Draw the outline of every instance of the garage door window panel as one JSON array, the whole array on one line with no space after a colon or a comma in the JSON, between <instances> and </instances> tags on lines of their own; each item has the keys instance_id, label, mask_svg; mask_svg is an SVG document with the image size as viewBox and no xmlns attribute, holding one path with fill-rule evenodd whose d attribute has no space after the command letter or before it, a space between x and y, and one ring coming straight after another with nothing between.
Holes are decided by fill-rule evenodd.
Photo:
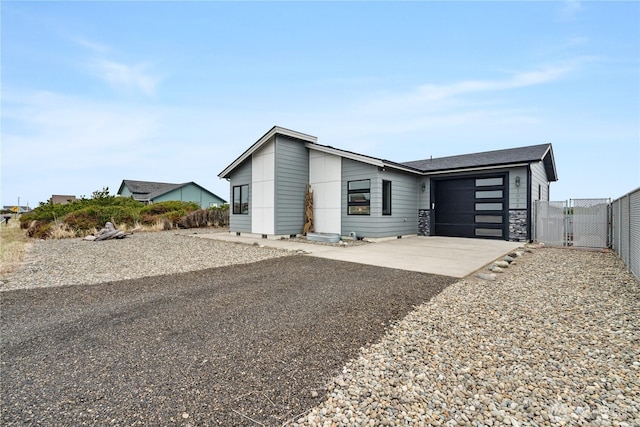
<instances>
[{"instance_id":1,"label":"garage door window panel","mask_svg":"<svg viewBox=\"0 0 640 427\"><path fill-rule=\"evenodd\" d=\"M503 203L476 203L475 206L475 210L478 211L502 211L503 209Z\"/></svg>"},{"instance_id":2,"label":"garage door window panel","mask_svg":"<svg viewBox=\"0 0 640 427\"><path fill-rule=\"evenodd\" d=\"M503 182L503 177L496 177L492 178L479 178L475 180L475 185L478 187L501 186L502 186L504 181Z\"/></svg>"},{"instance_id":3,"label":"garage door window panel","mask_svg":"<svg viewBox=\"0 0 640 427\"><path fill-rule=\"evenodd\" d=\"M476 199L502 199L503 197L503 190L490 190L486 191L484 190L482 191L476 191L475 194Z\"/></svg>"}]
</instances>

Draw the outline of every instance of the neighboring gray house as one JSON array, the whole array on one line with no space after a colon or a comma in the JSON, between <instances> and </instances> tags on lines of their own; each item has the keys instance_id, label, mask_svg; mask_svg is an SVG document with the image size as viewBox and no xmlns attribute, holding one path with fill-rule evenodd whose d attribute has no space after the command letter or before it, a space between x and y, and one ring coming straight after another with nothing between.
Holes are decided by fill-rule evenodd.
<instances>
[{"instance_id":1,"label":"neighboring gray house","mask_svg":"<svg viewBox=\"0 0 640 427\"><path fill-rule=\"evenodd\" d=\"M146 204L168 201L177 201L194 202L198 204L204 209L216 206L221 206L227 202L215 194L193 182L177 184L129 180L123 180L116 195L124 197L130 197Z\"/></svg>"},{"instance_id":2,"label":"neighboring gray house","mask_svg":"<svg viewBox=\"0 0 640 427\"><path fill-rule=\"evenodd\" d=\"M67 204L78 200L75 195L52 195L52 196L49 201L52 204Z\"/></svg>"},{"instance_id":3,"label":"neighboring gray house","mask_svg":"<svg viewBox=\"0 0 640 427\"><path fill-rule=\"evenodd\" d=\"M311 185L314 195L314 228L316 232L335 233L345 236L355 233L359 237L377 238L410 235L429 235L489 238L519 241L531 240L532 203L536 200L549 200L549 183L558 180L551 144L546 144L456 156L399 163L318 144L316 137L274 126L217 176L230 181L231 198L230 231L238 234L247 233L269 236L289 236L301 234L304 224L304 202L307 183Z\"/></svg>"}]
</instances>

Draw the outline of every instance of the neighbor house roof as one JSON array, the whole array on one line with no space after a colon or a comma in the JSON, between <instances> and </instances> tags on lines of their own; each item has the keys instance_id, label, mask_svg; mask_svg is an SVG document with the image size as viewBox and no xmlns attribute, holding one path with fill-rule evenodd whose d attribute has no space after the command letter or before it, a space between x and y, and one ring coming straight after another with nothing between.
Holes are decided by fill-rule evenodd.
<instances>
[{"instance_id":1,"label":"neighbor house roof","mask_svg":"<svg viewBox=\"0 0 640 427\"><path fill-rule=\"evenodd\" d=\"M406 162L402 162L403 165L417 169L425 173L448 172L455 170L469 169L471 170L481 168L504 166L512 166L518 164L527 164L533 162L542 161L544 165L549 181L557 181L557 173L551 144L536 145L461 155Z\"/></svg>"},{"instance_id":2,"label":"neighbor house roof","mask_svg":"<svg viewBox=\"0 0 640 427\"><path fill-rule=\"evenodd\" d=\"M121 194L125 185L132 194L135 200L151 200L154 198L167 193L182 186L186 185L186 183L180 184L154 182L130 180L123 180L117 194Z\"/></svg>"},{"instance_id":3,"label":"neighbor house roof","mask_svg":"<svg viewBox=\"0 0 640 427\"><path fill-rule=\"evenodd\" d=\"M149 201L174 190L189 185L194 185L208 192L224 201L223 199L194 182L188 182L179 184L130 180L129 180L123 180L121 186L119 187L118 194L122 193L124 187L126 186L132 194L134 200L145 201Z\"/></svg>"},{"instance_id":4,"label":"neighbor house roof","mask_svg":"<svg viewBox=\"0 0 640 427\"><path fill-rule=\"evenodd\" d=\"M53 204L65 204L78 200L75 195L52 195L50 202Z\"/></svg>"}]
</instances>

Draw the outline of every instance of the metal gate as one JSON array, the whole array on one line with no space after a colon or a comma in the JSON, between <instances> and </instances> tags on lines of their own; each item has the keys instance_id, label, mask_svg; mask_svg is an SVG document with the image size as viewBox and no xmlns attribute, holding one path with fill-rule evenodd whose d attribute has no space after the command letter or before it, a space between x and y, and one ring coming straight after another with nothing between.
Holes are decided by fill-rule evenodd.
<instances>
[{"instance_id":1,"label":"metal gate","mask_svg":"<svg viewBox=\"0 0 640 427\"><path fill-rule=\"evenodd\" d=\"M572 238L573 246L580 247L601 248L605 248L609 246L608 232L609 230L609 213L610 199L573 199L569 202L572 203Z\"/></svg>"},{"instance_id":2,"label":"metal gate","mask_svg":"<svg viewBox=\"0 0 640 427\"><path fill-rule=\"evenodd\" d=\"M599 248L609 247L610 199L572 199L567 202L539 201L534 202L534 240L551 246L569 246Z\"/></svg>"},{"instance_id":3,"label":"metal gate","mask_svg":"<svg viewBox=\"0 0 640 427\"><path fill-rule=\"evenodd\" d=\"M566 206L566 202L548 201L536 201L534 205L534 240L548 245L557 246L565 246L567 242Z\"/></svg>"}]
</instances>

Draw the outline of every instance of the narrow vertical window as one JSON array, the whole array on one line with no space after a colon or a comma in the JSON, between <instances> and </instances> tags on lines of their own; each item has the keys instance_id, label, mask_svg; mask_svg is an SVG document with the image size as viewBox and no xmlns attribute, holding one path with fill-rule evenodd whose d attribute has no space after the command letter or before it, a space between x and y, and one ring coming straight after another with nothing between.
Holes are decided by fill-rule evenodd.
<instances>
[{"instance_id":1,"label":"narrow vertical window","mask_svg":"<svg viewBox=\"0 0 640 427\"><path fill-rule=\"evenodd\" d=\"M392 211L392 181L382 180L382 215L391 215Z\"/></svg>"},{"instance_id":2,"label":"narrow vertical window","mask_svg":"<svg viewBox=\"0 0 640 427\"><path fill-rule=\"evenodd\" d=\"M233 186L233 214L248 214L249 210L248 197L248 185L243 185L239 186Z\"/></svg>"}]
</instances>

